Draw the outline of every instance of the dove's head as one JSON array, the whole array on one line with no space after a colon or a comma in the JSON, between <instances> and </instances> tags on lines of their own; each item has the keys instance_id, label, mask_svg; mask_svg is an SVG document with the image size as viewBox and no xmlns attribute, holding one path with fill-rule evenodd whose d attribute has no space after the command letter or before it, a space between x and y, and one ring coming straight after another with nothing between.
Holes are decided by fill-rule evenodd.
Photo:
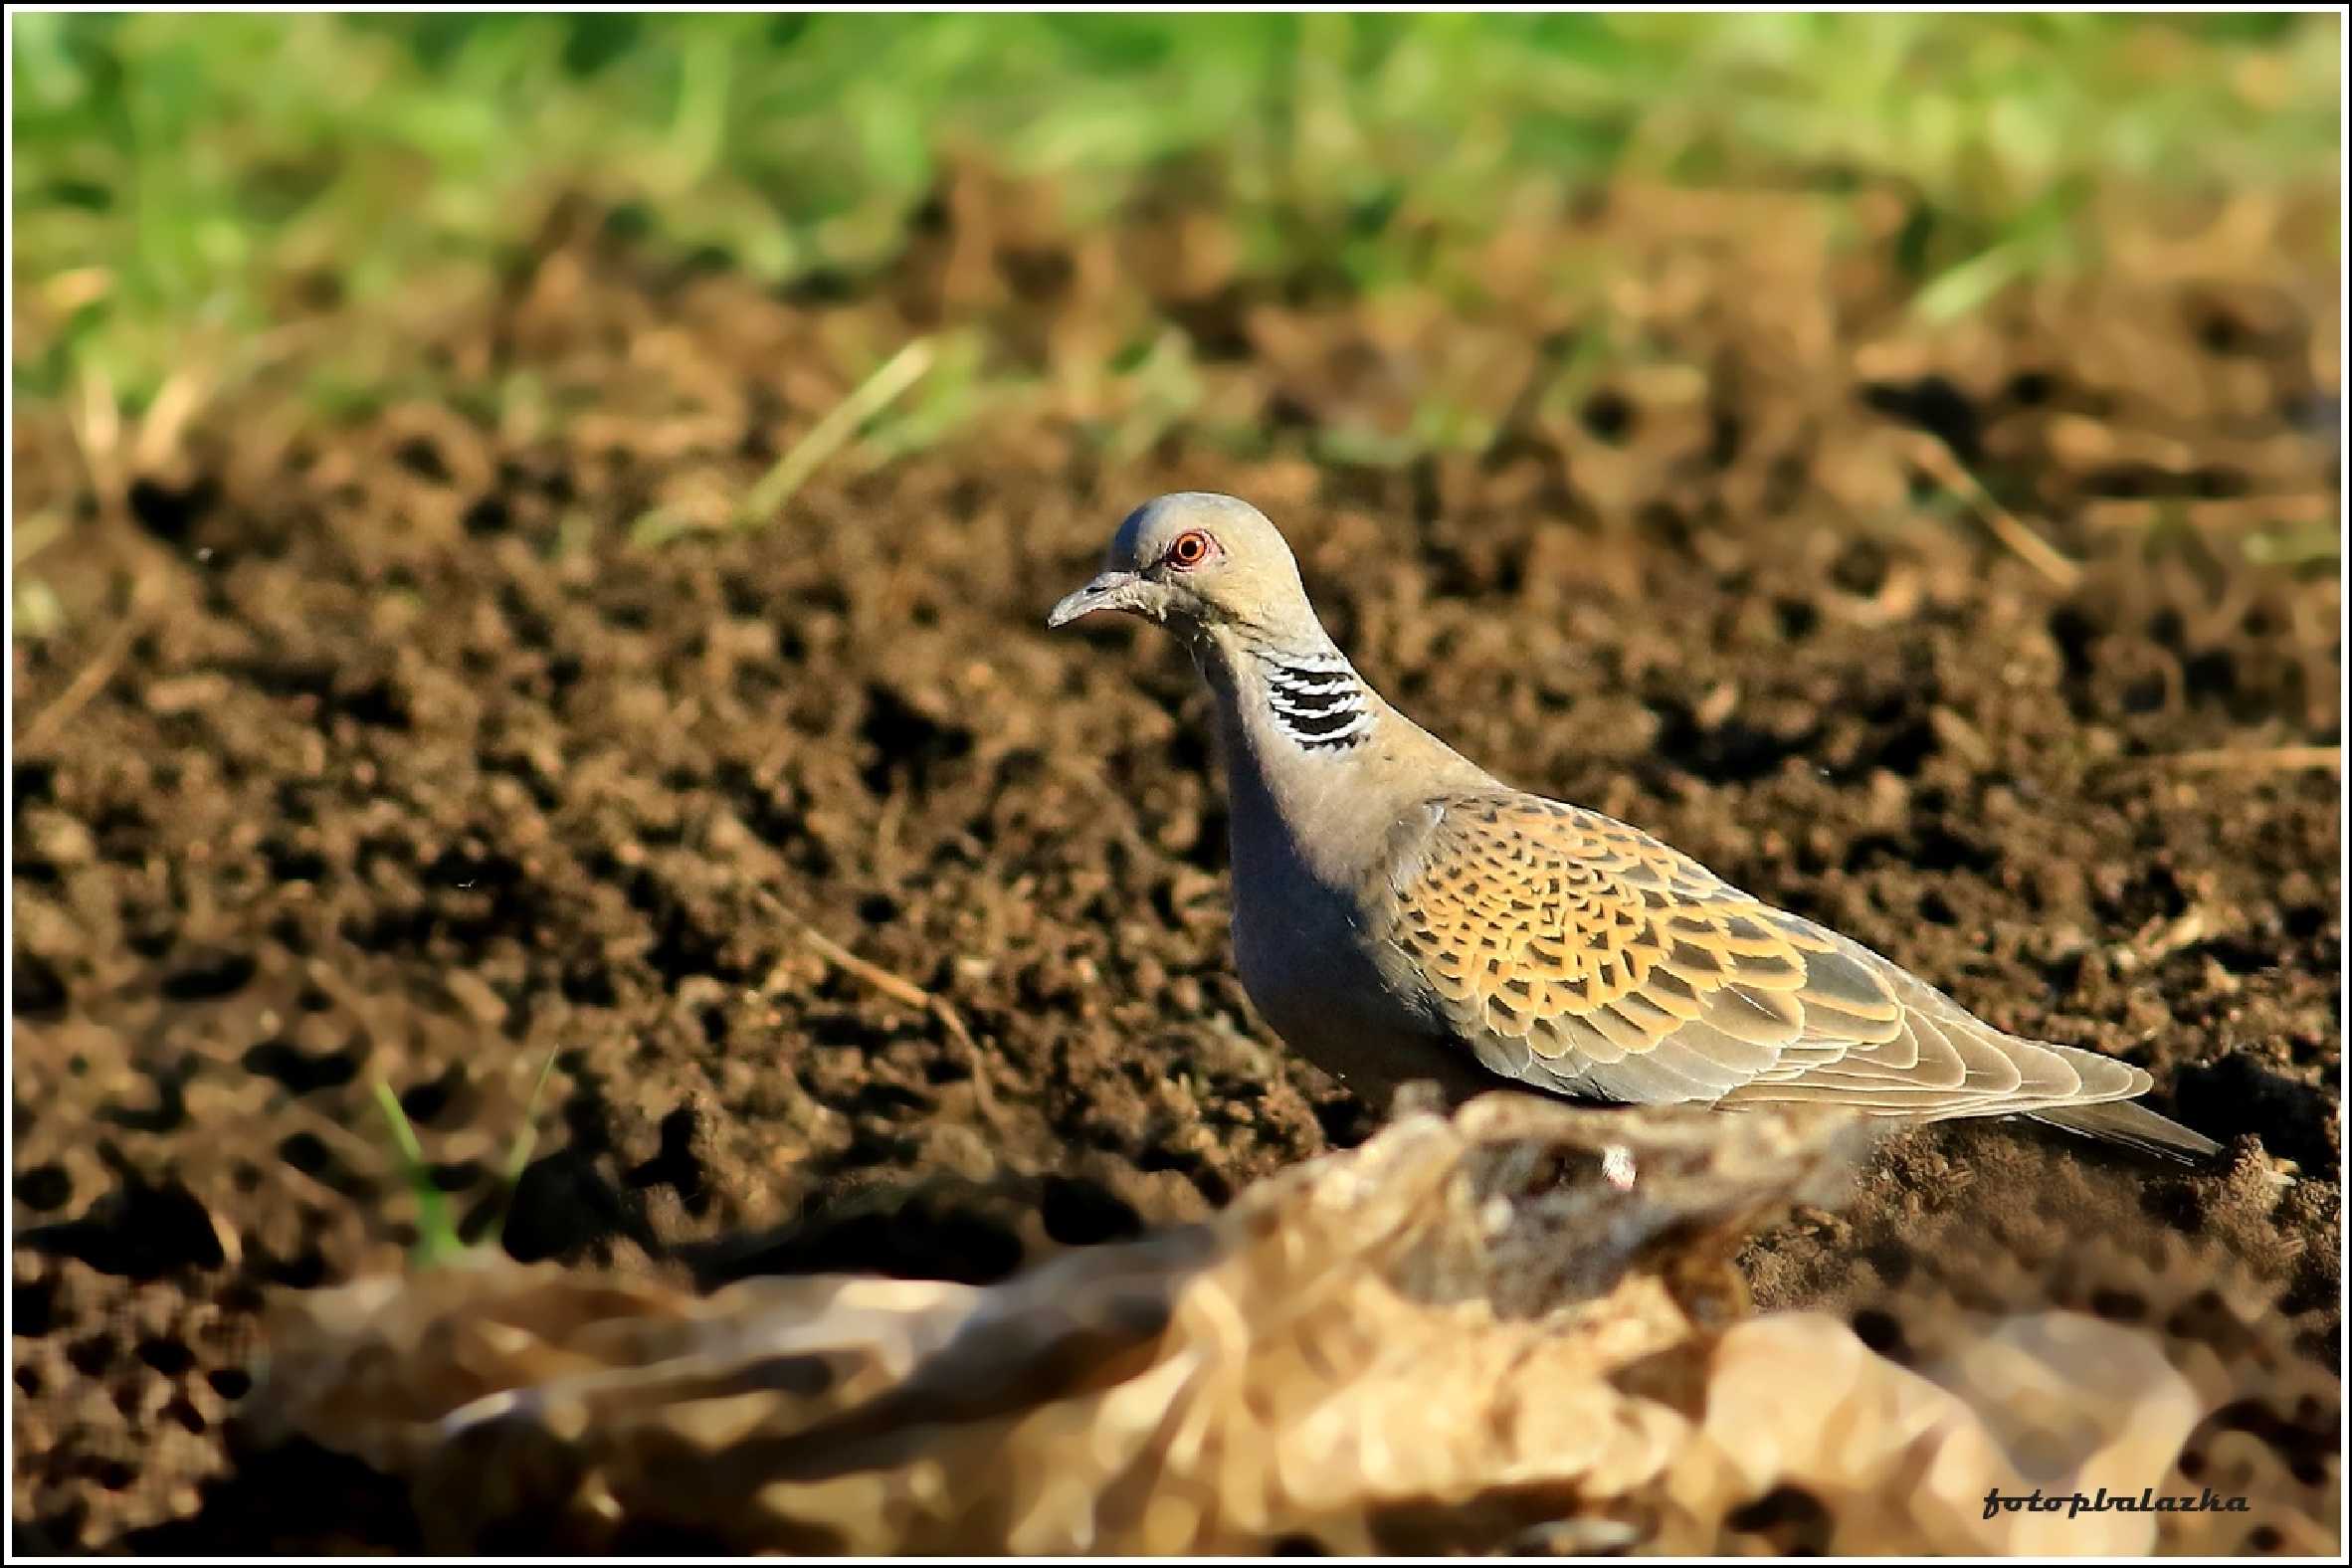
<instances>
[{"instance_id":1,"label":"dove's head","mask_svg":"<svg viewBox=\"0 0 2352 1568\"><path fill-rule=\"evenodd\" d=\"M1096 610L1115 610L1161 623L1189 640L1227 628L1256 643L1280 645L1320 636L1289 547L1275 526L1253 506L1230 495L1189 490L1163 495L1136 508L1122 521L1107 550L1103 570L1088 583L1061 600L1048 616L1048 627L1060 627Z\"/></svg>"}]
</instances>

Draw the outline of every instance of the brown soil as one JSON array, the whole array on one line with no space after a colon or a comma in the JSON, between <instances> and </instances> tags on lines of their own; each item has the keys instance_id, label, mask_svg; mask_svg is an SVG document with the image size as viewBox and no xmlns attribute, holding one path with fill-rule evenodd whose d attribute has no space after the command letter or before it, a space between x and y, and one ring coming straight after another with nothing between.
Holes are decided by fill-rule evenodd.
<instances>
[{"instance_id":1,"label":"brown soil","mask_svg":"<svg viewBox=\"0 0 2352 1568\"><path fill-rule=\"evenodd\" d=\"M540 1139L502 1230L510 1253L680 1269L706 1282L758 1272L856 1268L988 1281L1040 1253L1205 1212L1263 1174L1365 1133L1372 1113L1285 1056L1250 1012L1228 965L1223 805L1192 670L1166 639L1118 628L1049 636L1040 619L1135 500L1174 487L1238 491L1287 524L1336 634L1392 697L1506 778L1640 822L1744 885L1892 954L2001 1026L2143 1063L2159 1108L2233 1145L2214 1172L2164 1170L2049 1133L1970 1124L1902 1139L1848 1216L1802 1216L1750 1254L1761 1299L1825 1299L1902 1274L1938 1226L1995 1226L2024 1254L2130 1223L2204 1237L2275 1279L2315 1355L2336 1353L2340 906L2338 775L2287 750L2339 743L2336 569L2250 561L2257 529L2334 525L2337 303L2289 212L2238 210L2165 236L2121 224L2096 281L2023 294L1968 327L1930 329L1901 313L1899 201L1839 244L1805 199L1624 193L1565 224L1498 240L1473 305L1246 290L1195 213L1071 240L1018 199L950 199L926 249L856 298L768 297L723 275L658 270L594 237L551 233L496 299L417 323L417 363L464 396L405 399L330 429L260 387L205 416L174 454L81 465L63 417L31 413L15 434L21 504L74 507L80 531L34 563L73 616L66 636L15 650L14 1507L21 1545L265 1549L413 1543L414 1521L349 1463L284 1454L232 1470L227 1433L263 1292L397 1267L417 1220L369 1086L392 1087L471 1233L493 1226L498 1172L549 1053ZM882 467L831 466L767 528L633 548L625 524L652 507L711 519L855 381L833 370L941 323L983 322L1031 379L944 447ZM1204 412L1168 429L1135 391L1080 374L1159 319L1191 334ZM1484 453L1377 467L1332 455L1438 405L1495 430ZM1957 479L1956 458L2081 565L2045 562ZM1557 271L1563 254L1610 280L1605 298Z\"/></svg>"}]
</instances>

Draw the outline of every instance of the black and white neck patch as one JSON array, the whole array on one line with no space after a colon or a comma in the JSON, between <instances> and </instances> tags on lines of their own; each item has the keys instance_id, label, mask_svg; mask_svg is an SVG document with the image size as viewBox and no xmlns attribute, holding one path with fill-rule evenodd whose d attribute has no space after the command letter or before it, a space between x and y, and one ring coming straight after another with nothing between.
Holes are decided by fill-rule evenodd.
<instances>
[{"instance_id":1,"label":"black and white neck patch","mask_svg":"<svg viewBox=\"0 0 2352 1568\"><path fill-rule=\"evenodd\" d=\"M1369 690L1344 658L1334 653L1301 655L1262 653L1258 656L1264 670L1267 699L1277 726L1304 750L1344 750L1367 739L1374 720Z\"/></svg>"}]
</instances>

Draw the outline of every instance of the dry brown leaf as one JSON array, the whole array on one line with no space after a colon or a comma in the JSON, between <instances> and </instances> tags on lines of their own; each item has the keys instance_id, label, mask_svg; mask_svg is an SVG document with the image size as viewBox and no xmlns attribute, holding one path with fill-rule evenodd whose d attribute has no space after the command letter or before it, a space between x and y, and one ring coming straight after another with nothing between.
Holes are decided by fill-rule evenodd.
<instances>
[{"instance_id":1,"label":"dry brown leaf","mask_svg":"<svg viewBox=\"0 0 2352 1568\"><path fill-rule=\"evenodd\" d=\"M835 1276L747 1280L701 1299L663 1285L498 1263L293 1296L277 1323L253 1419L264 1440L297 1433L411 1479L420 1520L439 1547L477 1546L500 1520L548 1514L581 1547L684 1536L735 1549L888 1552L1245 1552L1307 1539L1332 1552L1623 1547L1701 1552L1768 1546L1790 1518L1822 1549L1851 1552L2147 1552L2159 1539L2153 1513L1986 1512L1986 1493L2168 1490L2185 1440L2216 1404L2213 1386L2174 1367L2160 1335L2066 1309L1977 1316L1913 1368L1871 1350L1844 1319L1813 1311L1747 1316L1729 1251L1767 1211L1837 1199L1862 1134L1836 1115L1595 1111L1496 1093L1448 1116L1413 1106L1370 1142L1269 1179L1212 1222L1060 1257L997 1287Z\"/></svg>"}]
</instances>

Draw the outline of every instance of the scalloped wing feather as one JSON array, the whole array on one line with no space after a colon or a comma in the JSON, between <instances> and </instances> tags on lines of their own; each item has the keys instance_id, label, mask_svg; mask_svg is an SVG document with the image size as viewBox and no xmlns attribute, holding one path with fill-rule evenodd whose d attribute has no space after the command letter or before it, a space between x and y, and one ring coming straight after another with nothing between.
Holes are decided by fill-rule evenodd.
<instances>
[{"instance_id":1,"label":"scalloped wing feather","mask_svg":"<svg viewBox=\"0 0 2352 1568\"><path fill-rule=\"evenodd\" d=\"M1550 1089L1628 1100L1825 1100L1925 1119L2120 1099L2146 1090L2147 1076L2122 1062L2004 1035L1868 949L1752 897L1652 837L1598 813L1524 794L1443 796L1409 818L1389 878L1384 936L1416 971L1450 1030L1493 1070Z\"/></svg>"}]
</instances>

